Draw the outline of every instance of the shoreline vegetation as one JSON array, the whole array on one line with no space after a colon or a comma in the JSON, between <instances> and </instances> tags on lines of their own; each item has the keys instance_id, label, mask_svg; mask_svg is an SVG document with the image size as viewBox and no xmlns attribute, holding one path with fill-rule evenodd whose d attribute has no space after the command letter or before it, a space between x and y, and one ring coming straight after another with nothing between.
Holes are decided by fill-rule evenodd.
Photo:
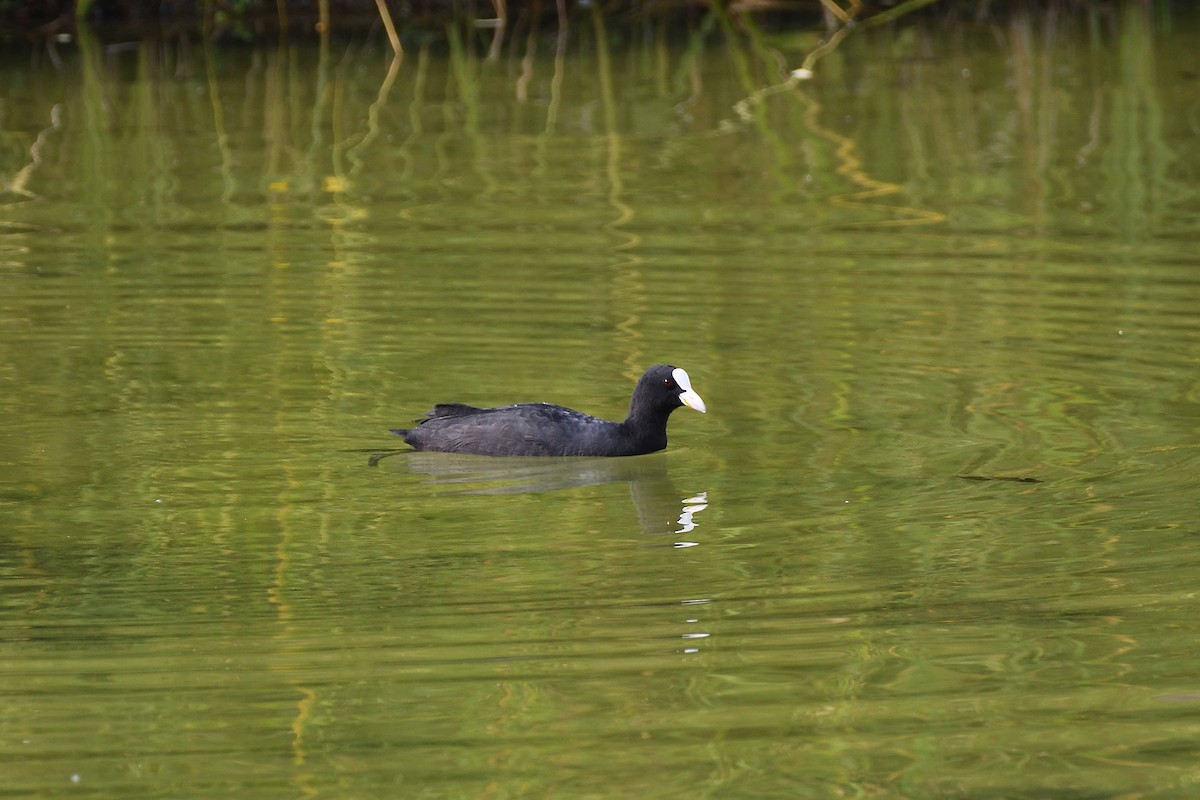
<instances>
[{"instance_id":1,"label":"shoreline vegetation","mask_svg":"<svg viewBox=\"0 0 1200 800\"><path fill-rule=\"evenodd\" d=\"M600 15L619 22L655 19L678 23L682 33L714 12L733 19L753 19L760 28L825 28L827 44L859 26L873 27L916 17L966 25L997 23L1027 13L1116 15L1126 3L1150 8L1160 21L1169 21L1190 8L1180 0L1099 0L1049 0L1012 3L995 0L648 0L414 0L88 0L0 0L0 43L64 43L83 26L100 39L169 36L187 32L217 41L244 42L270 38L372 33L384 34L398 53L407 45L445 39L447 25L459 23L490 33L493 52L498 52L505 38L541 28L562 30L576 17Z\"/></svg>"},{"instance_id":2,"label":"shoreline vegetation","mask_svg":"<svg viewBox=\"0 0 1200 800\"><path fill-rule=\"evenodd\" d=\"M816 62L834 51L855 32L909 21L967 29L1044 23L1051 30L1072 22L1092 31L1119 32L1125 13L1134 7L1161 31L1170 31L1195 15L1197 8L1182 0L1026 0L1017 4L1000 0L83 0L0 0L0 41L7 56L61 64L59 48L98 46L109 53L145 42L202 42L205 47L312 41L327 45L333 37L356 40L362 45L391 47L394 73L408 49L469 47L490 62L524 47L527 56L535 39L552 38L559 56L570 49L569 35L581 25L605 35L636 40L652 28L655 40L694 42L716 27L745 36L761 47L766 36L803 38L802 57L791 63L778 56L778 88L813 78Z\"/></svg>"}]
</instances>

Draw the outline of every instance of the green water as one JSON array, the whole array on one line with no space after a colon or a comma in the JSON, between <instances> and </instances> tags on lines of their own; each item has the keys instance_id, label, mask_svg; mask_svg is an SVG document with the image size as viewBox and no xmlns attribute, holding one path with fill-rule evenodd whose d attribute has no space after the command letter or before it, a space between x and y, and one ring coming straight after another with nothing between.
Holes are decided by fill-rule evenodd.
<instances>
[{"instance_id":1,"label":"green water","mask_svg":"<svg viewBox=\"0 0 1200 800\"><path fill-rule=\"evenodd\" d=\"M409 49L393 70L378 43L213 48L171 40L115 48L90 38L59 49L60 65L33 51L4 54L0 214L0 770L5 796L115 798L302 797L1193 798L1200 775L1200 618L1197 612L1200 359L1195 28L1134 8L977 27L924 25L857 32L818 64L816 81L781 85L780 66L798 66L816 39L699 22L691 35L643 22L631 32L578 17L559 51L553 33L511 40L498 61L485 61L486 37ZM656 361L687 368L710 413L675 413L667 453L622 460L500 460L383 452L401 444L386 432L445 400L487 405L541 399L620 418L637 374Z\"/></svg>"}]
</instances>

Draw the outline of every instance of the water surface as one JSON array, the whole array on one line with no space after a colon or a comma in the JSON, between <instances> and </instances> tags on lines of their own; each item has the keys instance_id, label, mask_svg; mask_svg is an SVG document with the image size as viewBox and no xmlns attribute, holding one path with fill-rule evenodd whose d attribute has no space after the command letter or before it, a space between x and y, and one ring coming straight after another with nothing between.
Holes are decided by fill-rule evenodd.
<instances>
[{"instance_id":1,"label":"water surface","mask_svg":"<svg viewBox=\"0 0 1200 800\"><path fill-rule=\"evenodd\" d=\"M1196 29L1134 9L1079 18L1036 17L998 26L862 30L819 63L815 81L782 83L816 39L710 24L685 37L645 22L631 34L579 19L560 50L551 29L485 61L486 42L460 37L408 50L402 63L364 41L215 49L168 39L119 49L86 38L51 61L7 53L0 257L0 767L10 794L22 797L726 797L1187 798L1200 777L1196 503L1200 280L1196 277ZM386 433L441 400L489 404L541 399L620 418L637 374L654 361L685 366L710 413L676 412L668 452L619 461L474 459L402 452L367 462L400 442Z\"/></svg>"}]
</instances>

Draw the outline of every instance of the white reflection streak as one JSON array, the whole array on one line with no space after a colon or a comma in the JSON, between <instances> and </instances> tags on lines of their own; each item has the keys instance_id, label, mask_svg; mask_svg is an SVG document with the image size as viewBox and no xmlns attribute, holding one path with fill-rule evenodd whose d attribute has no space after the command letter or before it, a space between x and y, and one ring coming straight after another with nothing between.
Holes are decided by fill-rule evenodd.
<instances>
[{"instance_id":1,"label":"white reflection streak","mask_svg":"<svg viewBox=\"0 0 1200 800\"><path fill-rule=\"evenodd\" d=\"M684 505L677 522L681 527L674 533L685 534L696 528L697 524L694 520L694 515L707 508L707 492L702 492L694 496L687 498L682 501ZM674 543L675 549L698 546L699 542L685 541Z\"/></svg>"},{"instance_id":2,"label":"white reflection streak","mask_svg":"<svg viewBox=\"0 0 1200 800\"><path fill-rule=\"evenodd\" d=\"M680 637L685 640L697 640L709 638L711 634L705 632L683 633ZM680 604L685 606L707 604L713 601L708 598L693 599L680 601ZM699 647L685 647L682 651L683 654L695 654L700 652ZM686 619L686 623L691 624L695 624L700 622L699 617L690 617Z\"/></svg>"}]
</instances>

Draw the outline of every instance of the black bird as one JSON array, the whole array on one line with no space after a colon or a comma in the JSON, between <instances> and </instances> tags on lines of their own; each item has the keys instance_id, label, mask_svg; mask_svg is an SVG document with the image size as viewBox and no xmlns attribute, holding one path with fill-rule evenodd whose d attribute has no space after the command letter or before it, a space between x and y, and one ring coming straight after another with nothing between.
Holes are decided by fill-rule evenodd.
<instances>
[{"instance_id":1,"label":"black bird","mask_svg":"<svg viewBox=\"0 0 1200 800\"><path fill-rule=\"evenodd\" d=\"M629 415L624 422L603 420L562 406L545 403L524 403L492 408L480 408L458 403L438 404L411 428L392 430L416 450L451 452L498 456L632 456L663 450L667 444L666 426L673 409L684 406L706 413L704 401L692 388L686 370L668 365L656 365L649 368L638 381L631 398Z\"/></svg>"}]
</instances>

